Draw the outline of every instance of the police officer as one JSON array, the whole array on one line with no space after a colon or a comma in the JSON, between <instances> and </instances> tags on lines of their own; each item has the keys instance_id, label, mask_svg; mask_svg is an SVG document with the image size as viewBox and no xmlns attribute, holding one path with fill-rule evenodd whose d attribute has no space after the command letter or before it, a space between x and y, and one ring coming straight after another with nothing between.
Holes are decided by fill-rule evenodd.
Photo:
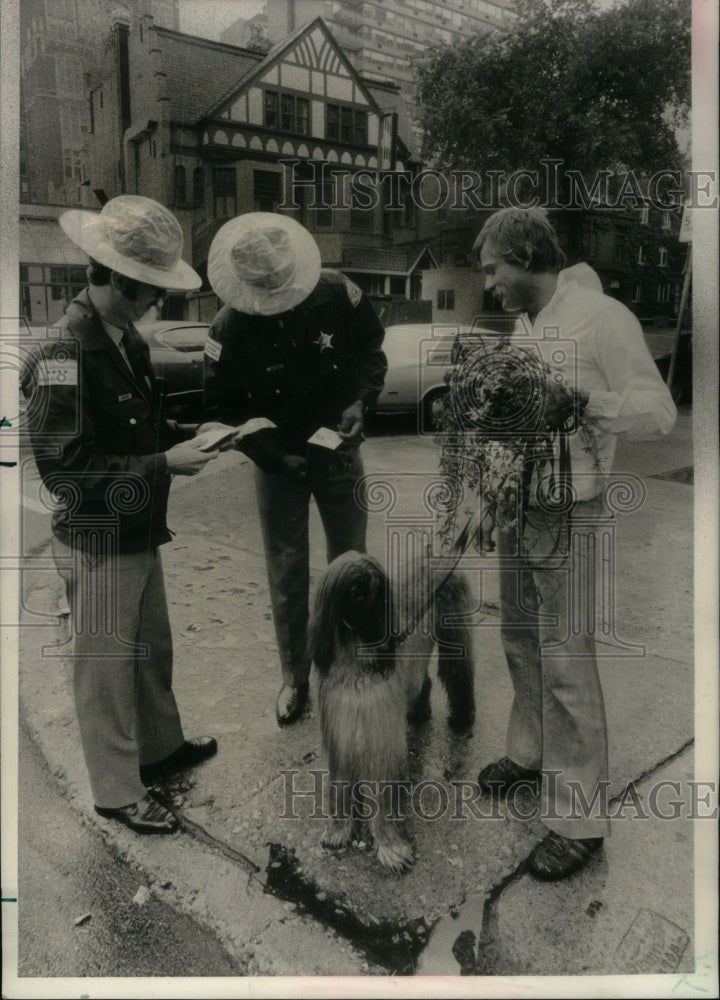
<instances>
[{"instance_id":1,"label":"police officer","mask_svg":"<svg viewBox=\"0 0 720 1000\"><path fill-rule=\"evenodd\" d=\"M202 451L197 425L182 425L163 418L161 391L149 361L149 351L133 324L170 289L196 289L201 278L182 259L182 229L172 213L151 199L126 194L109 201L99 214L78 210L63 213L60 227L90 256L89 285L70 304L59 325L59 339L45 343L24 374L23 388L28 400L28 419L36 462L45 486L58 502L53 516L53 552L59 573L65 580L73 625L75 706L96 811L141 833L171 834L178 824L174 816L145 789L168 771L187 768L216 753L215 738L185 739L172 689L172 644L159 547L171 538L165 518L171 475L195 475L214 455Z\"/></svg>"},{"instance_id":2,"label":"police officer","mask_svg":"<svg viewBox=\"0 0 720 1000\"><path fill-rule=\"evenodd\" d=\"M205 350L205 399L207 415L229 424L242 425L236 443L255 463L256 494L264 541L274 623L279 649L283 682L276 704L276 718L281 725L297 720L307 700L310 663L307 653L309 570L308 514L311 495L316 501L326 536L328 562L346 550L365 551L367 514L359 491L363 468L359 452L366 410L381 390L388 364L381 349L384 331L369 301L355 284L338 272L321 269L320 252L311 234L291 218L272 213L249 213L226 223L217 233L209 250L208 279L219 298L226 303L213 322Z\"/></svg>"}]
</instances>

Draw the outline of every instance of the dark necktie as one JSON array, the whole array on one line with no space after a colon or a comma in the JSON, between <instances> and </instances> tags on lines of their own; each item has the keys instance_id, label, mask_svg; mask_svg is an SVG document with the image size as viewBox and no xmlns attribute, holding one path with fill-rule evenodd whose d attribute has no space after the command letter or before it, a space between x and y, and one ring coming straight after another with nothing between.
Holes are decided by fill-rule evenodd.
<instances>
[{"instance_id":1,"label":"dark necktie","mask_svg":"<svg viewBox=\"0 0 720 1000\"><path fill-rule=\"evenodd\" d=\"M144 363L144 358L142 354L142 347L138 342L138 338L130 328L125 328L121 341L127 357L134 377L138 387L146 398L150 398L151 392L149 381L149 374Z\"/></svg>"}]
</instances>

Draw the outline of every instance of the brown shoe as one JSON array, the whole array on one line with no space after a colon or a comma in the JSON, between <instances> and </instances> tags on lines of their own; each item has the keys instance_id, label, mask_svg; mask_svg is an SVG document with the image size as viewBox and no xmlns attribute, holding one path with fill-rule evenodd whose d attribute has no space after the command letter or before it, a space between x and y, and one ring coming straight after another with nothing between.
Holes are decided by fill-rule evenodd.
<instances>
[{"instance_id":1,"label":"brown shoe","mask_svg":"<svg viewBox=\"0 0 720 1000\"><path fill-rule=\"evenodd\" d=\"M528 869L536 878L547 881L563 879L584 867L593 854L599 850L603 843L603 838L570 839L552 831L533 851L528 860Z\"/></svg>"},{"instance_id":2,"label":"brown shoe","mask_svg":"<svg viewBox=\"0 0 720 1000\"><path fill-rule=\"evenodd\" d=\"M278 695L276 702L276 717L279 725L288 725L295 721L300 715L308 700L309 690L309 682L296 686L284 685Z\"/></svg>"},{"instance_id":3,"label":"brown shoe","mask_svg":"<svg viewBox=\"0 0 720 1000\"><path fill-rule=\"evenodd\" d=\"M117 820L137 833L156 834L171 834L178 828L179 823L175 816L147 793L140 801L122 807L110 808L94 806L95 810L100 816Z\"/></svg>"},{"instance_id":4,"label":"brown shoe","mask_svg":"<svg viewBox=\"0 0 720 1000\"><path fill-rule=\"evenodd\" d=\"M539 770L527 769L517 764L508 757L504 757L499 760L488 765L479 772L478 783L482 792L487 792L494 796L505 796L515 785L522 783L538 793L542 774Z\"/></svg>"}]
</instances>

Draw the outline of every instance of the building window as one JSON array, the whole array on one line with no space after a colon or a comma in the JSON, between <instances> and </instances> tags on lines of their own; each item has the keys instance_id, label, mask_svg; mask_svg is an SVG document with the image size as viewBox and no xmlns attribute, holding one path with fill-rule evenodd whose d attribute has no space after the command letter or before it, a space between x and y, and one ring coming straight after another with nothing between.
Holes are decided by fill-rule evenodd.
<instances>
[{"instance_id":1,"label":"building window","mask_svg":"<svg viewBox=\"0 0 720 1000\"><path fill-rule=\"evenodd\" d=\"M213 177L214 218L233 218L237 214L236 197L236 180L234 168L213 168Z\"/></svg>"},{"instance_id":2,"label":"building window","mask_svg":"<svg viewBox=\"0 0 720 1000\"><path fill-rule=\"evenodd\" d=\"M640 217L639 221L641 225L649 225L649 206L643 206L640 210Z\"/></svg>"},{"instance_id":3,"label":"building window","mask_svg":"<svg viewBox=\"0 0 720 1000\"><path fill-rule=\"evenodd\" d=\"M454 310L455 306L454 296L454 292L453 288L448 290L438 290L437 297L437 306L438 310Z\"/></svg>"},{"instance_id":4,"label":"building window","mask_svg":"<svg viewBox=\"0 0 720 1000\"><path fill-rule=\"evenodd\" d=\"M659 266L667 266L668 260L668 251L666 247L659 247Z\"/></svg>"},{"instance_id":5,"label":"building window","mask_svg":"<svg viewBox=\"0 0 720 1000\"><path fill-rule=\"evenodd\" d=\"M406 281L404 276L390 276L390 295L398 295L405 296Z\"/></svg>"},{"instance_id":6,"label":"building window","mask_svg":"<svg viewBox=\"0 0 720 1000\"><path fill-rule=\"evenodd\" d=\"M670 300L670 283L658 284L657 295L657 300L659 304L667 304Z\"/></svg>"},{"instance_id":7,"label":"building window","mask_svg":"<svg viewBox=\"0 0 720 1000\"><path fill-rule=\"evenodd\" d=\"M254 184L254 206L256 211L275 212L281 199L281 186L282 176L279 172L256 170L253 172Z\"/></svg>"},{"instance_id":8,"label":"building window","mask_svg":"<svg viewBox=\"0 0 720 1000\"><path fill-rule=\"evenodd\" d=\"M643 299L643 289L641 283L636 283L634 288L633 299L632 301L635 303L641 303Z\"/></svg>"},{"instance_id":9,"label":"building window","mask_svg":"<svg viewBox=\"0 0 720 1000\"><path fill-rule=\"evenodd\" d=\"M645 248L641 243L638 248L637 263L642 265L646 263L647 259L646 255Z\"/></svg>"},{"instance_id":10,"label":"building window","mask_svg":"<svg viewBox=\"0 0 720 1000\"><path fill-rule=\"evenodd\" d=\"M309 134L309 100L298 97L296 100L296 130L298 134L306 135Z\"/></svg>"},{"instance_id":11,"label":"building window","mask_svg":"<svg viewBox=\"0 0 720 1000\"><path fill-rule=\"evenodd\" d=\"M64 149L63 154L64 174L67 179L72 179L81 182L84 180L84 158L81 150L75 149Z\"/></svg>"},{"instance_id":12,"label":"building window","mask_svg":"<svg viewBox=\"0 0 720 1000\"><path fill-rule=\"evenodd\" d=\"M279 95L275 92L269 91L265 91L265 103L264 108L265 112L264 121L265 126L269 128L278 128L279 122Z\"/></svg>"},{"instance_id":13,"label":"building window","mask_svg":"<svg viewBox=\"0 0 720 1000\"><path fill-rule=\"evenodd\" d=\"M343 142L367 145L368 139L367 111L334 104L326 104L326 138L339 140Z\"/></svg>"},{"instance_id":14,"label":"building window","mask_svg":"<svg viewBox=\"0 0 720 1000\"><path fill-rule=\"evenodd\" d=\"M671 229L671 215L670 211L663 211L661 219L661 225L663 229Z\"/></svg>"},{"instance_id":15,"label":"building window","mask_svg":"<svg viewBox=\"0 0 720 1000\"><path fill-rule=\"evenodd\" d=\"M340 119L339 110L339 106L328 104L326 108L326 137L329 139L339 139L339 123Z\"/></svg>"},{"instance_id":16,"label":"building window","mask_svg":"<svg viewBox=\"0 0 720 1000\"><path fill-rule=\"evenodd\" d=\"M204 172L202 167L196 167L193 171L193 204L199 207L204 204Z\"/></svg>"},{"instance_id":17,"label":"building window","mask_svg":"<svg viewBox=\"0 0 720 1000\"><path fill-rule=\"evenodd\" d=\"M265 91L265 126L269 128L278 128L286 132L305 135L309 133L309 99L272 91Z\"/></svg>"},{"instance_id":18,"label":"building window","mask_svg":"<svg viewBox=\"0 0 720 1000\"><path fill-rule=\"evenodd\" d=\"M183 205L186 200L186 172L183 165L177 164L174 170L174 182L173 205Z\"/></svg>"}]
</instances>

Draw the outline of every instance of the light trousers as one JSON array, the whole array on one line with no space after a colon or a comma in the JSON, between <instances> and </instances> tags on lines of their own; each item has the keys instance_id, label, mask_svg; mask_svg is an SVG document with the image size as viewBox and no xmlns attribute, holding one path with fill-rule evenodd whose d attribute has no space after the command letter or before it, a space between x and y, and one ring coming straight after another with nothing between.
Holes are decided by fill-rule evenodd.
<instances>
[{"instance_id":1,"label":"light trousers","mask_svg":"<svg viewBox=\"0 0 720 1000\"><path fill-rule=\"evenodd\" d=\"M185 740L172 687L173 649L161 560L159 550L91 557L53 538L53 552L60 575L65 581L73 628L74 696L84 755L95 804L105 808L116 808L140 800L145 794L138 766L157 762L176 750Z\"/></svg>"},{"instance_id":2,"label":"light trousers","mask_svg":"<svg viewBox=\"0 0 720 1000\"><path fill-rule=\"evenodd\" d=\"M596 544L606 515L598 501L578 502L571 517L529 509L520 542L514 530L498 531L498 549L500 557L501 634L514 692L506 740L506 754L521 767L543 770L541 813L545 826L569 838L606 837L609 833L606 804L608 769L607 726L595 650L595 562L599 549Z\"/></svg>"}]
</instances>

